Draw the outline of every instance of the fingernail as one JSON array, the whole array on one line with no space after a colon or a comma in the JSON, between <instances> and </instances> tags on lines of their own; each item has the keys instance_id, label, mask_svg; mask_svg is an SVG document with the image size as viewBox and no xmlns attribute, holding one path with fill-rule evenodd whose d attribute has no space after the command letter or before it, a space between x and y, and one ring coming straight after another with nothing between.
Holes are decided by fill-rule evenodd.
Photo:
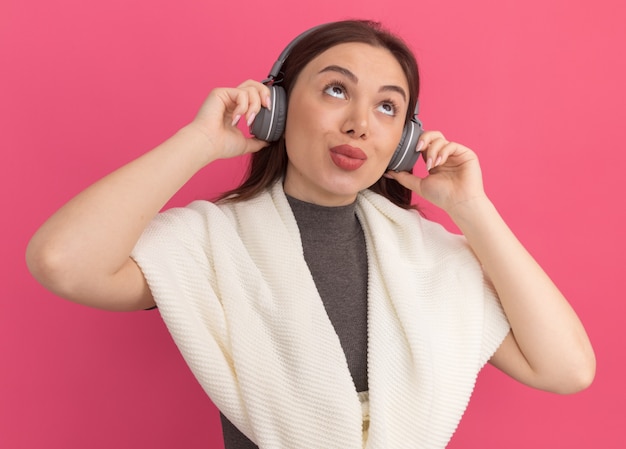
<instances>
[{"instance_id":1,"label":"fingernail","mask_svg":"<svg viewBox=\"0 0 626 449\"><path fill-rule=\"evenodd\" d=\"M428 158L427 161L426 166L426 170L429 171L431 170L432 166L432 158Z\"/></svg>"},{"instance_id":2,"label":"fingernail","mask_svg":"<svg viewBox=\"0 0 626 449\"><path fill-rule=\"evenodd\" d=\"M247 126L250 126L253 122L256 116L256 113L252 113L249 117L247 121Z\"/></svg>"},{"instance_id":3,"label":"fingernail","mask_svg":"<svg viewBox=\"0 0 626 449\"><path fill-rule=\"evenodd\" d=\"M435 167L436 167L441 164L442 159L440 155L436 160L434 166Z\"/></svg>"},{"instance_id":4,"label":"fingernail","mask_svg":"<svg viewBox=\"0 0 626 449\"><path fill-rule=\"evenodd\" d=\"M233 118L232 125L232 126L236 126L238 123L241 117L241 115L237 115Z\"/></svg>"},{"instance_id":5,"label":"fingernail","mask_svg":"<svg viewBox=\"0 0 626 449\"><path fill-rule=\"evenodd\" d=\"M271 110L271 99L269 95L266 98L266 106L268 110Z\"/></svg>"},{"instance_id":6,"label":"fingernail","mask_svg":"<svg viewBox=\"0 0 626 449\"><path fill-rule=\"evenodd\" d=\"M417 145L416 150L416 152L420 152L422 149L424 145L424 144L423 140L420 140Z\"/></svg>"}]
</instances>

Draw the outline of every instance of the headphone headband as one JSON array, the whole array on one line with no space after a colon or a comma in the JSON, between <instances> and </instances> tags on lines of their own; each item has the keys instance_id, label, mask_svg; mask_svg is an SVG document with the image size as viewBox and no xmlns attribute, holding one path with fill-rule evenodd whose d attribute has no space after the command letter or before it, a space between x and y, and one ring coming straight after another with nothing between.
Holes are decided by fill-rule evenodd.
<instances>
[{"instance_id":1,"label":"headphone headband","mask_svg":"<svg viewBox=\"0 0 626 449\"><path fill-rule=\"evenodd\" d=\"M274 63L266 80L263 81L264 84L271 83L275 81L279 74L283 64L289 55L294 46L299 42L305 37L321 27L326 26L323 24L314 27L303 32L294 38L281 53L278 58L276 62Z\"/></svg>"}]
</instances>

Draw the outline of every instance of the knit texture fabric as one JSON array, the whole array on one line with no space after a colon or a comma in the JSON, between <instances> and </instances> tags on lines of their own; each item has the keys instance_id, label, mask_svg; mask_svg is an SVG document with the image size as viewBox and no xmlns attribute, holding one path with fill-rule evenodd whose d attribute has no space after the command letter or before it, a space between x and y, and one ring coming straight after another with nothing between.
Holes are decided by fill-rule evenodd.
<instances>
[{"instance_id":1,"label":"knit texture fabric","mask_svg":"<svg viewBox=\"0 0 626 449\"><path fill-rule=\"evenodd\" d=\"M159 214L143 234L132 255L142 269L164 321L191 370L218 408L247 436L262 449L363 449L361 405L340 344L304 260L298 228L280 183L270 190L250 201L219 206L201 201ZM357 213L366 236L368 256L368 317L369 433L367 449L445 448L467 406L477 375L510 330L494 291L464 238L450 233L412 211L402 210L380 196L366 190L357 197Z\"/></svg>"}]
</instances>

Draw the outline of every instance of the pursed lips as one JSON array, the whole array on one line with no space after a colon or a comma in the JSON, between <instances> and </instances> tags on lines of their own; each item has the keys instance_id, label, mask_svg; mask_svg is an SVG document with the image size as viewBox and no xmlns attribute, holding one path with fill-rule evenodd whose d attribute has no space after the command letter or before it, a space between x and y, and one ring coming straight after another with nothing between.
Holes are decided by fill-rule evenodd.
<instances>
[{"instance_id":1,"label":"pursed lips","mask_svg":"<svg viewBox=\"0 0 626 449\"><path fill-rule=\"evenodd\" d=\"M353 147L349 145L340 145L330 149L330 151L339 154L352 158L366 160L368 156L359 148Z\"/></svg>"},{"instance_id":2,"label":"pursed lips","mask_svg":"<svg viewBox=\"0 0 626 449\"><path fill-rule=\"evenodd\" d=\"M352 171L361 167L367 159L367 155L359 148L353 147L349 145L341 145L330 148L330 155L335 165L344 170Z\"/></svg>"}]
</instances>

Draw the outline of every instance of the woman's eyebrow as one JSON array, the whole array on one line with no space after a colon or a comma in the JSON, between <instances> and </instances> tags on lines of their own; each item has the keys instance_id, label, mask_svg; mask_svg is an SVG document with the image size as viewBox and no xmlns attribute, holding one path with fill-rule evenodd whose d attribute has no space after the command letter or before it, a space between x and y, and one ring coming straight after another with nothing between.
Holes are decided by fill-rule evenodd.
<instances>
[{"instance_id":1,"label":"woman's eyebrow","mask_svg":"<svg viewBox=\"0 0 626 449\"><path fill-rule=\"evenodd\" d=\"M356 75L346 68L339 66L335 65L331 65L322 69L319 73L332 72L337 72L345 76L351 80L354 84L358 83L358 78Z\"/></svg>"},{"instance_id":2,"label":"woman's eyebrow","mask_svg":"<svg viewBox=\"0 0 626 449\"><path fill-rule=\"evenodd\" d=\"M358 77L352 72L348 69L337 65L330 65L320 70L319 74L320 73L331 72L336 72L341 74L345 76L352 82L356 84L358 83ZM403 98L406 102L407 96L405 91L402 87L395 85L384 85L378 90L382 92L385 91L391 91L399 93Z\"/></svg>"}]
</instances>

